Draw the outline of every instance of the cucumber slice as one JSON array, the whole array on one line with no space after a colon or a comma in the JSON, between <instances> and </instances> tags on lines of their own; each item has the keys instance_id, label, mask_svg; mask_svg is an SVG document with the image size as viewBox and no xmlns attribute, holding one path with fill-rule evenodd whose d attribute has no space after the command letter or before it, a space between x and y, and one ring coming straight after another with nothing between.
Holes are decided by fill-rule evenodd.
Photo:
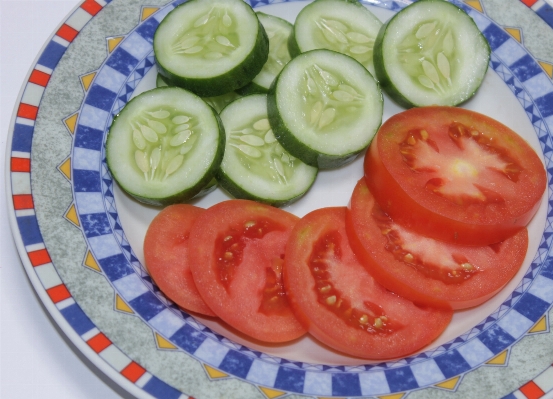
<instances>
[{"instance_id":1,"label":"cucumber slice","mask_svg":"<svg viewBox=\"0 0 553 399\"><path fill-rule=\"evenodd\" d=\"M159 71L165 78L168 84L185 88L203 97L218 96L232 91L246 85L260 72L268 57L269 43L266 33L252 8L242 0L192 0L178 6L165 17L155 32L153 44L154 52Z\"/></svg>"},{"instance_id":2,"label":"cucumber slice","mask_svg":"<svg viewBox=\"0 0 553 399\"><path fill-rule=\"evenodd\" d=\"M268 97L268 116L276 138L289 153L310 165L325 169L338 167L351 161L369 145L382 121L383 105L383 97L377 82L364 66L349 56L329 50L311 50L296 57L287 64L271 88Z\"/></svg>"},{"instance_id":3,"label":"cucumber slice","mask_svg":"<svg viewBox=\"0 0 553 399\"><path fill-rule=\"evenodd\" d=\"M262 94L243 97L233 102L225 108L220 115L226 130L226 147L224 157L217 175L218 180L220 185L236 198L249 199L277 206L281 206L290 203L303 195L312 186L317 174L317 168L309 166L287 153L278 142L274 136L267 118L267 96Z\"/></svg>"},{"instance_id":4,"label":"cucumber slice","mask_svg":"<svg viewBox=\"0 0 553 399\"><path fill-rule=\"evenodd\" d=\"M166 87L170 86L165 80L162 75L158 73L156 76L156 87L158 88L162 87Z\"/></svg>"},{"instance_id":5,"label":"cucumber slice","mask_svg":"<svg viewBox=\"0 0 553 399\"><path fill-rule=\"evenodd\" d=\"M472 97L480 86L488 67L490 56L490 46L470 16L458 7L444 0L423 0L412 4L400 11L382 27L376 40L374 58L376 76L384 90L399 104L406 107L434 105L455 106Z\"/></svg>"},{"instance_id":6,"label":"cucumber slice","mask_svg":"<svg viewBox=\"0 0 553 399\"><path fill-rule=\"evenodd\" d=\"M205 102L212 107L219 113L220 113L222 109L233 101L240 97L239 93L234 92L230 92L222 95L211 97L201 97ZM159 73L156 78L156 87L165 87L170 86L165 80L165 78Z\"/></svg>"},{"instance_id":7,"label":"cucumber slice","mask_svg":"<svg viewBox=\"0 0 553 399\"><path fill-rule=\"evenodd\" d=\"M288 42L293 30L293 25L287 21L277 17L260 12L257 12L258 19L262 24L269 38L269 54L268 59L261 71L253 80L252 82L242 88L238 89L237 92L242 95L267 93L273 81L283 68L291 59L288 47Z\"/></svg>"},{"instance_id":8,"label":"cucumber slice","mask_svg":"<svg viewBox=\"0 0 553 399\"><path fill-rule=\"evenodd\" d=\"M374 42L382 25L381 21L366 8L357 1L345 0L317 0L302 9L296 19L294 26L294 32L289 41L289 50L294 57L303 52L315 49L330 49L351 56L362 64L374 75L373 56L373 50Z\"/></svg>"},{"instance_id":9,"label":"cucumber slice","mask_svg":"<svg viewBox=\"0 0 553 399\"><path fill-rule=\"evenodd\" d=\"M175 87L163 87L144 92L130 101L115 118L108 134L106 145L106 158L108 167L113 177L124 191L138 200L153 205L164 205L186 201L201 192L212 180L223 156L225 139L224 129L217 113L196 95L183 89Z\"/></svg>"}]
</instances>

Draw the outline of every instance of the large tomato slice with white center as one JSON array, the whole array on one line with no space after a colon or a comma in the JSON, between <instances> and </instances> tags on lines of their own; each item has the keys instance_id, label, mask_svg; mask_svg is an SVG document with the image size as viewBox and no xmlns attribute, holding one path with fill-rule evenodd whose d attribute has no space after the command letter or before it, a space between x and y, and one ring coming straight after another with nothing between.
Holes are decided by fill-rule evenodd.
<instances>
[{"instance_id":1,"label":"large tomato slice with white center","mask_svg":"<svg viewBox=\"0 0 553 399\"><path fill-rule=\"evenodd\" d=\"M537 154L521 137L504 125L486 116L460 108L434 106L411 109L393 116L382 125L365 158L365 176L369 188L384 211L405 226L427 236L445 241L471 245L489 244L501 241L522 229L537 211L546 186L546 176L543 164Z\"/></svg>"},{"instance_id":2,"label":"large tomato slice with white center","mask_svg":"<svg viewBox=\"0 0 553 399\"><path fill-rule=\"evenodd\" d=\"M315 338L334 349L356 357L372 359L385 359L405 356L423 348L437 338L449 323L452 316L452 310L438 310L428 307L418 307L412 302L386 290L382 285L378 284L357 259L349 244L345 225L346 207L318 209L303 217L294 228L286 248L284 274L285 287L292 307L298 318Z\"/></svg>"},{"instance_id":3,"label":"large tomato slice with white center","mask_svg":"<svg viewBox=\"0 0 553 399\"><path fill-rule=\"evenodd\" d=\"M249 200L229 200L217 204L209 208L198 217L192 228L189 245L193 249L188 255L193 277L201 296L213 312L232 327L255 339L267 342L283 342L295 339L305 334L305 330L298 321L290 309L282 281L282 270L284 262L285 246L291 231L299 218L283 210Z\"/></svg>"},{"instance_id":4,"label":"large tomato slice with white center","mask_svg":"<svg viewBox=\"0 0 553 399\"><path fill-rule=\"evenodd\" d=\"M186 204L176 204L164 208L152 221L148 228L145 238L143 248L146 268L157 285L165 295L178 305L187 310L210 316L216 316L202 299L193 280L187 256L190 250L189 243L189 236L193 223L200 214L204 212L205 209Z\"/></svg>"},{"instance_id":5,"label":"large tomato slice with white center","mask_svg":"<svg viewBox=\"0 0 553 399\"><path fill-rule=\"evenodd\" d=\"M346 224L351 246L360 260L374 278L388 289L417 303L443 308L462 309L479 305L493 296L511 280L520 268L524 260L528 244L528 236L526 228L502 242L486 246L468 246L438 241L419 234L397 223L382 211L367 187L365 180L361 179L354 190L347 213Z\"/></svg>"}]
</instances>

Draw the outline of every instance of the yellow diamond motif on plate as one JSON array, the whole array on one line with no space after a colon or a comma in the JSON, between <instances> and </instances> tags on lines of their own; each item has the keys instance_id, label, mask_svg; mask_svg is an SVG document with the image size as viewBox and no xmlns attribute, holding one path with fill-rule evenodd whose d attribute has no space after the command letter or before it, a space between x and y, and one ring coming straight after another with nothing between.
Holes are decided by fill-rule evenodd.
<instances>
[{"instance_id":1,"label":"yellow diamond motif on plate","mask_svg":"<svg viewBox=\"0 0 553 399\"><path fill-rule=\"evenodd\" d=\"M502 366L507 364L507 363L509 351L508 350L504 350L504 351L500 353L485 363L489 365Z\"/></svg>"},{"instance_id":2,"label":"yellow diamond motif on plate","mask_svg":"<svg viewBox=\"0 0 553 399\"><path fill-rule=\"evenodd\" d=\"M211 379L216 379L228 377L228 374L225 373L212 367L205 364L203 366Z\"/></svg>"},{"instance_id":3,"label":"yellow diamond motif on plate","mask_svg":"<svg viewBox=\"0 0 553 399\"><path fill-rule=\"evenodd\" d=\"M125 36L121 36L117 37L107 38L108 52L110 53L116 48L119 43L123 40Z\"/></svg>"},{"instance_id":4,"label":"yellow diamond motif on plate","mask_svg":"<svg viewBox=\"0 0 553 399\"><path fill-rule=\"evenodd\" d=\"M141 21L143 21L153 14L160 9L157 7L143 7L141 17Z\"/></svg>"},{"instance_id":5,"label":"yellow diamond motif on plate","mask_svg":"<svg viewBox=\"0 0 553 399\"><path fill-rule=\"evenodd\" d=\"M276 390L271 388L263 387L260 386L258 387L261 391L267 398L272 399L277 398L286 394L288 392L279 391L281 390Z\"/></svg>"},{"instance_id":6,"label":"yellow diamond motif on plate","mask_svg":"<svg viewBox=\"0 0 553 399\"><path fill-rule=\"evenodd\" d=\"M395 394L382 396L378 396L378 399L400 399L404 397L405 395L405 393L398 393L400 394Z\"/></svg>"},{"instance_id":7,"label":"yellow diamond motif on plate","mask_svg":"<svg viewBox=\"0 0 553 399\"><path fill-rule=\"evenodd\" d=\"M435 384L436 387L449 390L454 390L458 384L461 378L462 377L459 376L455 377L437 384Z\"/></svg>"},{"instance_id":8,"label":"yellow diamond motif on plate","mask_svg":"<svg viewBox=\"0 0 553 399\"><path fill-rule=\"evenodd\" d=\"M553 66L552 64L541 61L538 61L538 62L543 69L550 78L553 78Z\"/></svg>"},{"instance_id":9,"label":"yellow diamond motif on plate","mask_svg":"<svg viewBox=\"0 0 553 399\"><path fill-rule=\"evenodd\" d=\"M177 347L156 332L155 335L156 343L159 349L166 349L173 350L177 349Z\"/></svg>"},{"instance_id":10,"label":"yellow diamond motif on plate","mask_svg":"<svg viewBox=\"0 0 553 399\"><path fill-rule=\"evenodd\" d=\"M93 80L96 75L96 72L94 72L87 74L80 76L81 82L85 91L88 91Z\"/></svg>"},{"instance_id":11,"label":"yellow diamond motif on plate","mask_svg":"<svg viewBox=\"0 0 553 399\"><path fill-rule=\"evenodd\" d=\"M67 211L64 216L65 216L65 218L77 227L80 227L80 224L77 213L76 214L76 209L74 204L72 204Z\"/></svg>"},{"instance_id":12,"label":"yellow diamond motif on plate","mask_svg":"<svg viewBox=\"0 0 553 399\"><path fill-rule=\"evenodd\" d=\"M73 135L75 131L77 119L78 119L78 113L76 113L72 115L64 120L64 123L69 132Z\"/></svg>"},{"instance_id":13,"label":"yellow diamond motif on plate","mask_svg":"<svg viewBox=\"0 0 553 399\"><path fill-rule=\"evenodd\" d=\"M58 170L69 180L71 180L71 158L69 157L58 166ZM76 225L80 225L79 224L77 219ZM71 221L73 222L73 218Z\"/></svg>"},{"instance_id":14,"label":"yellow diamond motif on plate","mask_svg":"<svg viewBox=\"0 0 553 399\"><path fill-rule=\"evenodd\" d=\"M547 321L547 317L544 315L529 331L529 333L537 333L546 332L547 330L548 325Z\"/></svg>"},{"instance_id":15,"label":"yellow diamond motif on plate","mask_svg":"<svg viewBox=\"0 0 553 399\"><path fill-rule=\"evenodd\" d=\"M520 43L522 43L522 32L520 29L516 28L504 28L512 37Z\"/></svg>"},{"instance_id":16,"label":"yellow diamond motif on plate","mask_svg":"<svg viewBox=\"0 0 553 399\"><path fill-rule=\"evenodd\" d=\"M478 0L465 0L465 3L475 9L482 13L484 12L483 9L481 2Z\"/></svg>"},{"instance_id":17,"label":"yellow diamond motif on plate","mask_svg":"<svg viewBox=\"0 0 553 399\"><path fill-rule=\"evenodd\" d=\"M117 294L116 293L115 304L115 309L122 312L127 313L133 314L134 312L124 300Z\"/></svg>"},{"instance_id":18,"label":"yellow diamond motif on plate","mask_svg":"<svg viewBox=\"0 0 553 399\"><path fill-rule=\"evenodd\" d=\"M90 251L88 251L84 261L83 263L84 265L85 266L97 272L99 272L101 273L102 271L95 259Z\"/></svg>"}]
</instances>

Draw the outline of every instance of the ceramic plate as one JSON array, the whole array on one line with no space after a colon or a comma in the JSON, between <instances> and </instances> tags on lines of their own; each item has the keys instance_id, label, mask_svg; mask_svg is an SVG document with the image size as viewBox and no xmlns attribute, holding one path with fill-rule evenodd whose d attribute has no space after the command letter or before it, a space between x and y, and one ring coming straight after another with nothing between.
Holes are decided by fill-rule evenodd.
<instances>
[{"instance_id":1,"label":"ceramic plate","mask_svg":"<svg viewBox=\"0 0 553 399\"><path fill-rule=\"evenodd\" d=\"M552 234L551 185L529 229L531 239L527 258L518 275L497 296L477 308L455 313L451 326L434 343L410 357L384 362L372 362L337 354L308 337L287 345L263 345L248 341L214 320L191 317L165 298L154 285L142 265L142 242L147 226L160 209L140 205L121 192L106 170L103 144L112 119L133 96L154 86L156 72L152 50L152 37L162 18L177 5L163 0L85 0L68 17L48 41L28 75L12 119L9 144L10 166L7 178L11 223L15 239L29 278L48 311L79 350L114 381L139 398L263 398L294 397L465 398L537 398L553 389L553 334L550 327L553 298L553 260L550 256ZM542 157L547 170L551 171L553 148L553 8L542 0L468 0L453 2L467 11L487 38L493 51L490 67L479 93L463 106L494 117L522 135ZM356 181L362 176L362 156L351 164L337 170L321 172L309 194L286 209L300 216L323 206L346 206ZM255 9L293 21L307 1L249 1ZM384 21L411 1L370 0L363 3ZM229 197L218 189L194 203L205 208ZM384 119L402 110L386 97Z\"/></svg>"}]
</instances>

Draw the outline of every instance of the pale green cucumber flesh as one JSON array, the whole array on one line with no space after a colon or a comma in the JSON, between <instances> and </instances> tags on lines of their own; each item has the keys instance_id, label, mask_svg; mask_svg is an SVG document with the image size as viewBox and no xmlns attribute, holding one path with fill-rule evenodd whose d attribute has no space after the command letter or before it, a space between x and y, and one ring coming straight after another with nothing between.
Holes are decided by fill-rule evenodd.
<instances>
[{"instance_id":1,"label":"pale green cucumber flesh","mask_svg":"<svg viewBox=\"0 0 553 399\"><path fill-rule=\"evenodd\" d=\"M399 12L382 27L375 42L374 59L376 76L382 88L398 104L405 107L432 105L444 105L453 106L458 105L472 97L480 86L488 67L490 52L489 44L472 19L463 10L452 4L443 0L424 0L412 4Z\"/></svg>"},{"instance_id":2,"label":"pale green cucumber flesh","mask_svg":"<svg viewBox=\"0 0 553 399\"><path fill-rule=\"evenodd\" d=\"M243 96L253 94L263 94L267 93L272 83L286 64L290 61L291 57L288 48L288 41L293 31L293 25L287 21L278 17L266 14L261 12L256 12L258 18L265 30L269 39L269 53L267 61L258 75L250 83L243 87L235 91Z\"/></svg>"},{"instance_id":3,"label":"pale green cucumber flesh","mask_svg":"<svg viewBox=\"0 0 553 399\"><path fill-rule=\"evenodd\" d=\"M268 97L262 93L243 97L228 105L221 113L221 117L226 133L226 145L224 158L217 173L217 178L219 185L236 198L253 200L277 206L282 206L290 203L302 196L311 187L317 175L317 168L309 166L287 153L274 136L268 120L266 102Z\"/></svg>"},{"instance_id":4,"label":"pale green cucumber flesh","mask_svg":"<svg viewBox=\"0 0 553 399\"><path fill-rule=\"evenodd\" d=\"M109 170L113 178L125 192L142 202L158 206L186 201L206 190L213 179L223 157L225 139L224 128L217 113L196 95L183 89L175 87L162 87L145 92L132 99L114 119L109 131L106 144L106 159Z\"/></svg>"},{"instance_id":5,"label":"pale green cucumber flesh","mask_svg":"<svg viewBox=\"0 0 553 399\"><path fill-rule=\"evenodd\" d=\"M203 97L218 96L235 90L246 85L260 72L268 57L269 41L265 31L251 7L241 0L191 0L177 7L166 16L159 26L154 36L154 52L158 70L168 84L185 88Z\"/></svg>"},{"instance_id":6,"label":"pale green cucumber flesh","mask_svg":"<svg viewBox=\"0 0 553 399\"><path fill-rule=\"evenodd\" d=\"M232 92L225 95L219 96L217 97L204 99L207 103L213 107L219 113L225 105L230 102L238 96ZM201 189L193 198L197 198L202 197L214 191L217 187L217 181L215 177L213 177L206 186ZM156 77L156 87L165 87L169 86L165 81L162 75L158 73Z\"/></svg>"},{"instance_id":7,"label":"pale green cucumber flesh","mask_svg":"<svg viewBox=\"0 0 553 399\"><path fill-rule=\"evenodd\" d=\"M302 9L295 20L293 36L289 39L288 47L290 52L294 57L303 52L315 49L328 49L348 55L361 63L374 75L373 56L373 49L374 41L382 25L381 21L366 8L357 1L341 0L317 0Z\"/></svg>"},{"instance_id":8,"label":"pale green cucumber flesh","mask_svg":"<svg viewBox=\"0 0 553 399\"><path fill-rule=\"evenodd\" d=\"M323 169L335 168L350 162L370 144L382 121L383 99L378 84L364 66L349 56L329 50L311 50L298 56L287 64L269 91L267 104L269 120L275 136L287 151L307 164Z\"/></svg>"}]
</instances>

